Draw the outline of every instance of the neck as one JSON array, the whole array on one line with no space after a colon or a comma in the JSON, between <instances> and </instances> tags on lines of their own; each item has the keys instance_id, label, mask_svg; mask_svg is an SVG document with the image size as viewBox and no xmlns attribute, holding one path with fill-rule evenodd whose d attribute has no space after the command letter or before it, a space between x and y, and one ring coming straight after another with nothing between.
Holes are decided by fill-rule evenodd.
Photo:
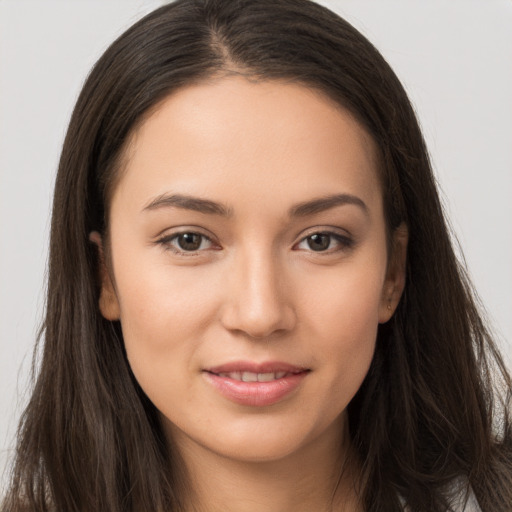
<instances>
[{"instance_id":1,"label":"neck","mask_svg":"<svg viewBox=\"0 0 512 512\"><path fill-rule=\"evenodd\" d=\"M354 463L348 457L350 445L345 420L333 426L338 427L332 434L313 441L296 452L277 460L265 461L247 461L224 457L195 443L181 433L173 431L174 444L179 446L179 450L186 465L190 483L188 488L194 491L187 496L187 512L275 512L309 512L313 510L320 512L357 512L361 510L354 487L356 482Z\"/></svg>"}]
</instances>

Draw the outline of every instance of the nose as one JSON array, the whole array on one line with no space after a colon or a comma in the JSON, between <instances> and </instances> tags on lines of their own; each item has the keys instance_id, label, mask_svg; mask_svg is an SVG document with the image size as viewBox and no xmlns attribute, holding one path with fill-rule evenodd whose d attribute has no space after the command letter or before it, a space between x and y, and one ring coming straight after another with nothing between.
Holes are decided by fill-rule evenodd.
<instances>
[{"instance_id":1,"label":"nose","mask_svg":"<svg viewBox=\"0 0 512 512\"><path fill-rule=\"evenodd\" d=\"M222 314L222 323L226 329L243 333L250 338L261 339L267 338L292 330L296 322L296 316L293 304L293 295L291 286L276 259L270 254L264 254L260 253L240 255L231 270L226 289L226 300Z\"/></svg>"}]
</instances>

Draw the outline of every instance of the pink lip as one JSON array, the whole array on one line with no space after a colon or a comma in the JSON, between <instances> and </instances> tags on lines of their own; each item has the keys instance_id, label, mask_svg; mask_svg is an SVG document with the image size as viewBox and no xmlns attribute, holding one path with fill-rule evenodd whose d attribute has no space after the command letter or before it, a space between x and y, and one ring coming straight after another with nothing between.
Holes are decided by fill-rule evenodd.
<instances>
[{"instance_id":1,"label":"pink lip","mask_svg":"<svg viewBox=\"0 0 512 512\"><path fill-rule=\"evenodd\" d=\"M208 382L227 399L241 405L261 407L275 404L295 390L309 373L308 369L280 362L271 362L259 363L238 361L204 369L203 374ZM264 382L245 382L233 379L219 374L234 372L268 373L287 372L285 376L275 380Z\"/></svg>"}]
</instances>

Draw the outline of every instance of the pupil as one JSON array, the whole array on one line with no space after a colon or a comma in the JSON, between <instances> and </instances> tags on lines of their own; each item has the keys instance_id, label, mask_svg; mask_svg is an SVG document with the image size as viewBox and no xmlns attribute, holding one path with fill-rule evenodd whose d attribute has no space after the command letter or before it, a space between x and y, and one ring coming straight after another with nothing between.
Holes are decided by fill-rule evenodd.
<instances>
[{"instance_id":1,"label":"pupil","mask_svg":"<svg viewBox=\"0 0 512 512\"><path fill-rule=\"evenodd\" d=\"M328 249L330 242L330 235L324 234L315 234L308 237L308 244L310 248L315 251L320 251Z\"/></svg>"},{"instance_id":2,"label":"pupil","mask_svg":"<svg viewBox=\"0 0 512 512\"><path fill-rule=\"evenodd\" d=\"M178 243L181 249L189 251L193 251L199 249L201 242L201 236L197 234L193 233L185 233L178 236Z\"/></svg>"}]
</instances>

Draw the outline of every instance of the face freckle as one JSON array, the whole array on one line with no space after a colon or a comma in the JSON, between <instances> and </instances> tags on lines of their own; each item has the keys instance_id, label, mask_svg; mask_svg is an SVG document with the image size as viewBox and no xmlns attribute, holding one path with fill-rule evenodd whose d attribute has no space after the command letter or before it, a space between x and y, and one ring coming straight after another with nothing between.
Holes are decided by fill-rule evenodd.
<instances>
[{"instance_id":1,"label":"face freckle","mask_svg":"<svg viewBox=\"0 0 512 512\"><path fill-rule=\"evenodd\" d=\"M167 432L179 445L208 450L236 460L274 460L303 451L313 443L339 442L347 406L364 379L373 356L378 324L392 316L387 307L391 298L394 309L403 285L403 271L389 269L382 200L373 141L355 119L346 111L306 87L276 82L253 83L241 78L228 78L183 88L170 95L140 127L130 146L126 169L114 191L110 208L110 248L115 288L104 278L103 293L115 294L129 363L140 385L160 413Z\"/></svg>"}]
</instances>

